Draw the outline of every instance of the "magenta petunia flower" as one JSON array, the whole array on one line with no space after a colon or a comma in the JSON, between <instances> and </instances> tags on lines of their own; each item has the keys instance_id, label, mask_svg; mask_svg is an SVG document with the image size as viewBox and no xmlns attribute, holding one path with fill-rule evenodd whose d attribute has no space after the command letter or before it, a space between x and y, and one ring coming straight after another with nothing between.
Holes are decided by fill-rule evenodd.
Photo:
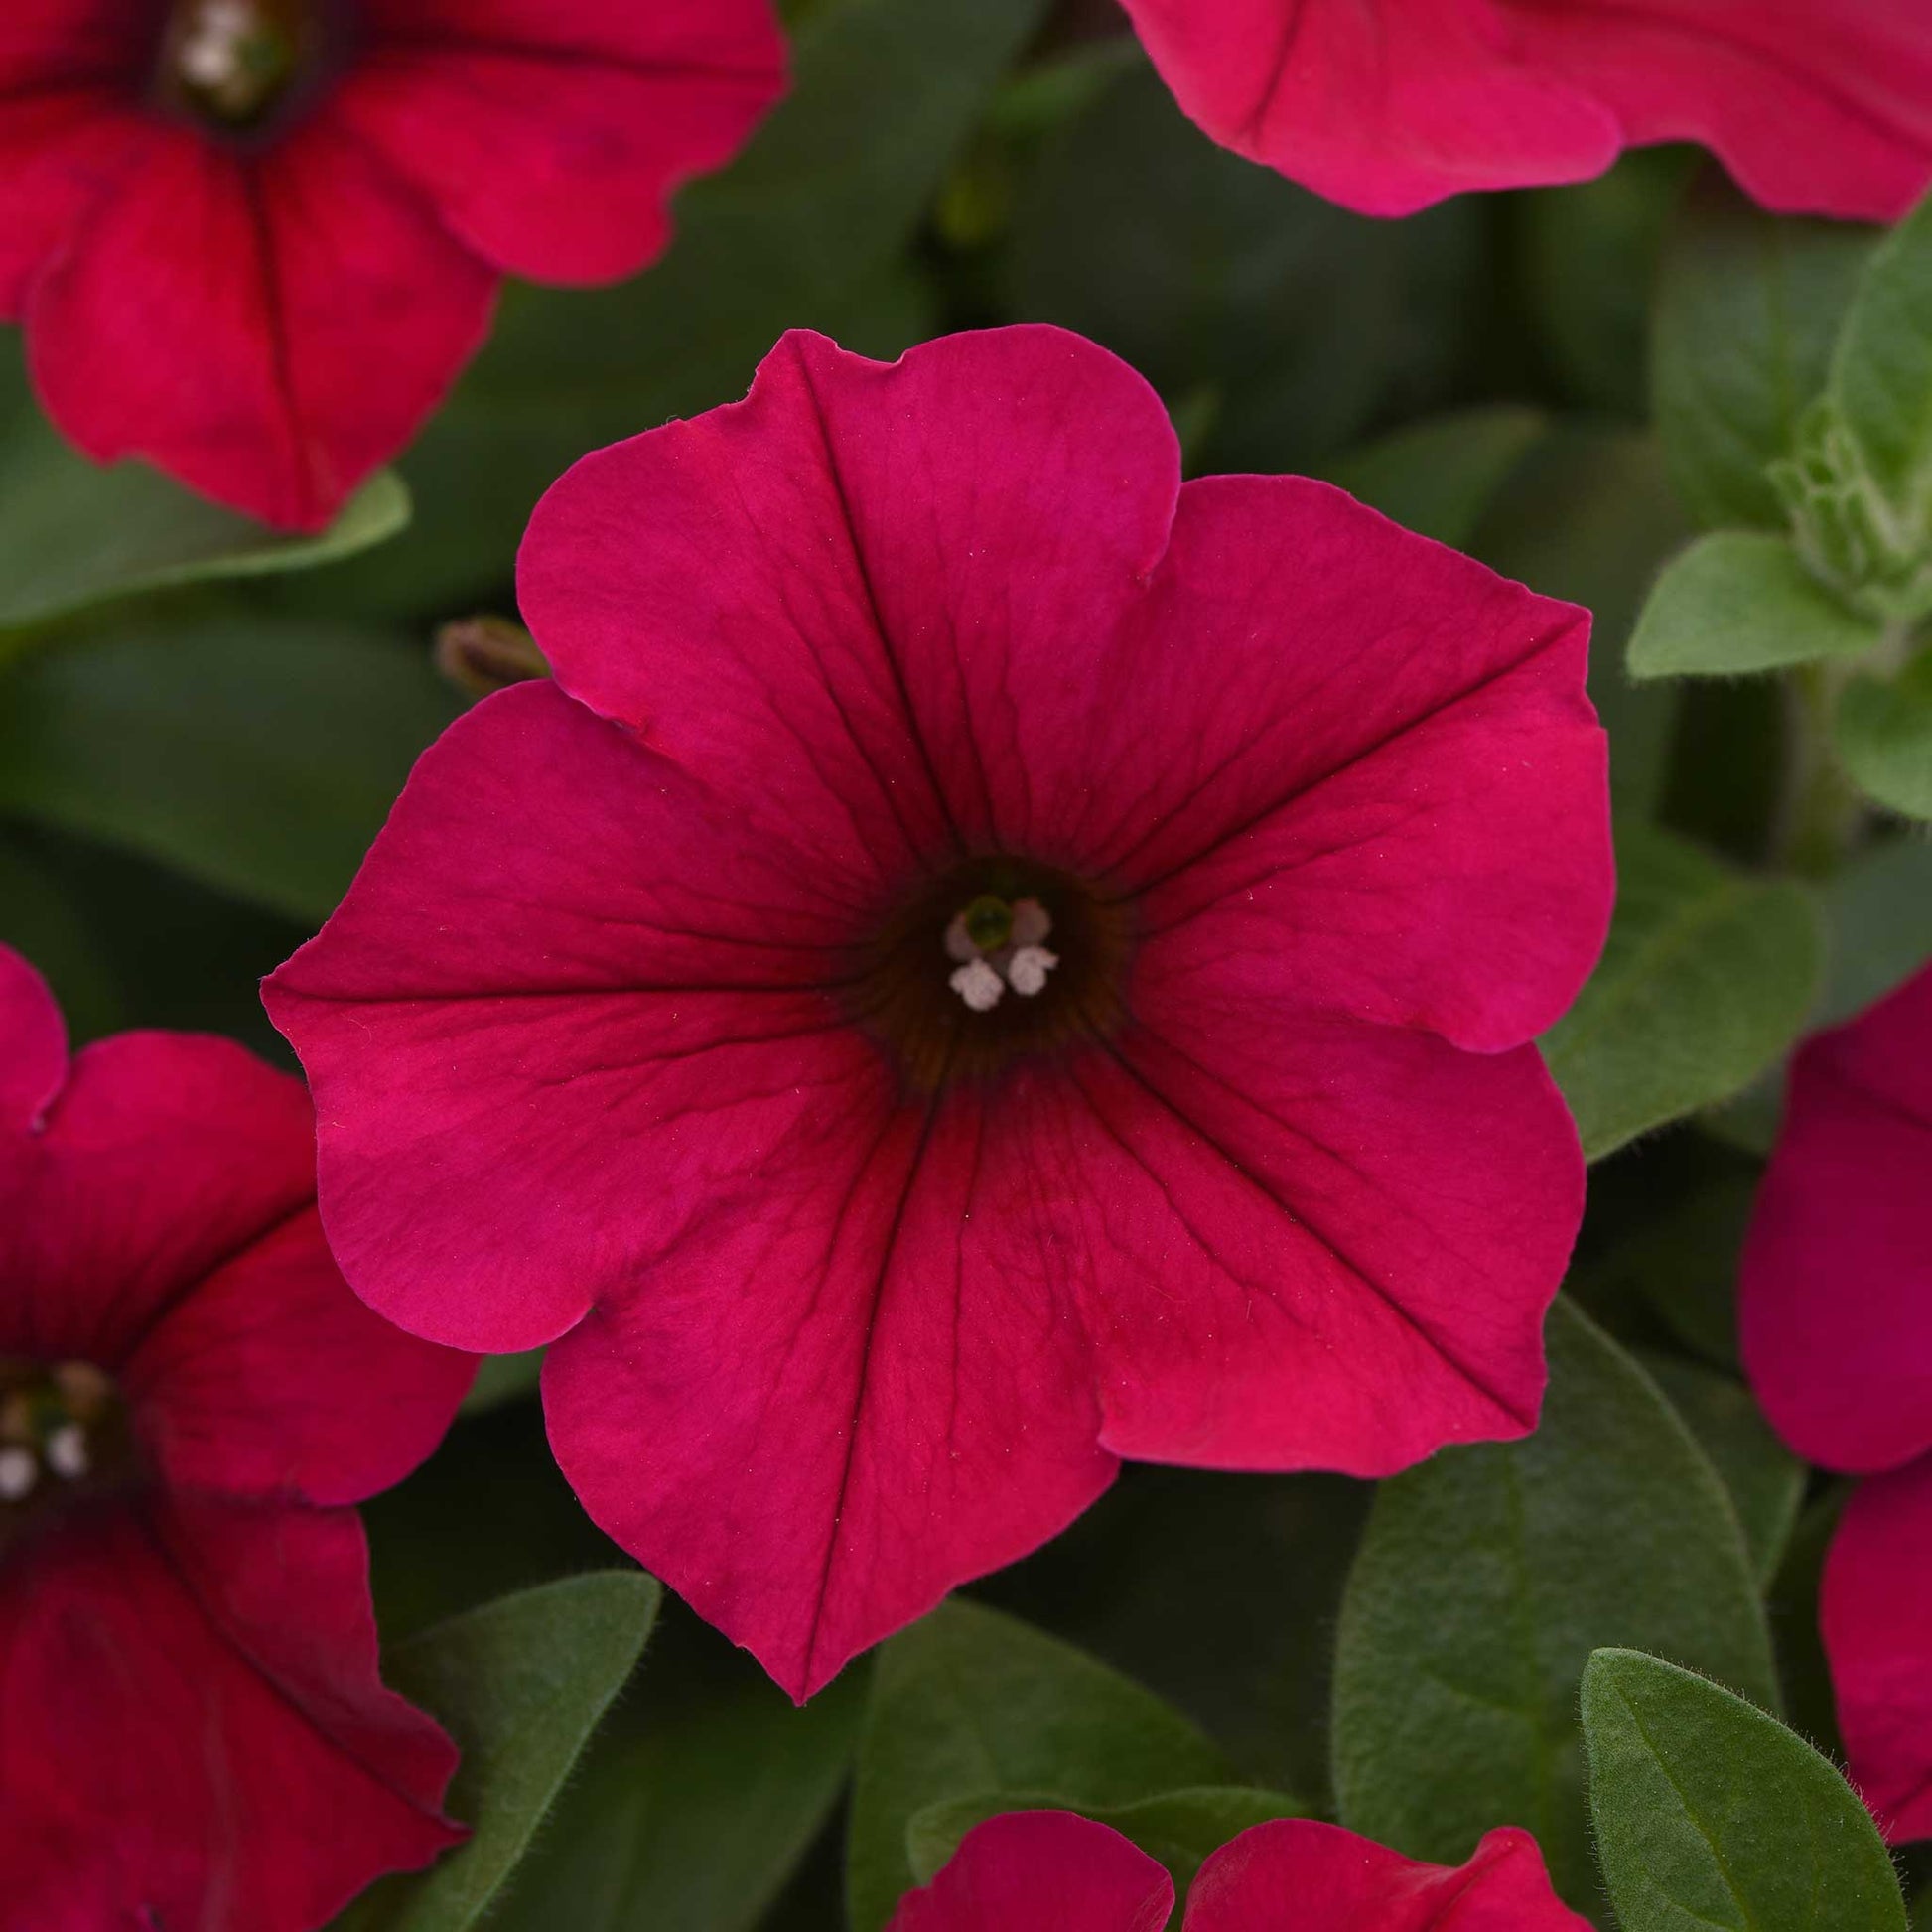
<instances>
[{"instance_id":1,"label":"magenta petunia flower","mask_svg":"<svg viewBox=\"0 0 1932 1932\"><path fill-rule=\"evenodd\" d=\"M557 677L485 700L426 755L340 911L267 988L318 1092L324 1216L344 1271L372 1305L417 1333L484 1351L551 1343L543 1389L555 1452L594 1517L800 1696L955 1586L1055 1534L1109 1484L1122 1457L1254 1469L1397 1470L1449 1442L1519 1436L1534 1426L1544 1379L1541 1326L1579 1220L1584 1174L1573 1126L1530 1040L1565 1008L1598 952L1612 896L1603 740L1584 691L1587 621L1313 483L1278 477L1179 481L1175 438L1152 389L1104 350L1057 330L1024 326L932 342L887 368L795 332L767 358L747 401L585 458L540 504L519 564L523 609Z\"/></svg>"},{"instance_id":2,"label":"magenta petunia flower","mask_svg":"<svg viewBox=\"0 0 1932 1932\"><path fill-rule=\"evenodd\" d=\"M1900 217L1932 182L1932 0L1122 0L1182 109L1217 141L1366 214L1403 215L1458 192L1580 181L1602 173L1626 146L1692 140L1713 149L1746 193L1770 209L1888 221Z\"/></svg>"},{"instance_id":3,"label":"magenta petunia flower","mask_svg":"<svg viewBox=\"0 0 1932 1932\"><path fill-rule=\"evenodd\" d=\"M1851 1024L1813 1038L1795 1056L1783 1129L1762 1186L1741 1264L1740 1325L1745 1364L1765 1413L1796 1450L1826 1467L1874 1476L1852 1497L1835 1537L1824 1576L1821 1617L1853 1778L1893 1841L1932 1838L1932 971L1931 966Z\"/></svg>"},{"instance_id":4,"label":"magenta petunia flower","mask_svg":"<svg viewBox=\"0 0 1932 1932\"><path fill-rule=\"evenodd\" d=\"M215 1932L311 1932L381 1872L424 1864L461 1835L439 1812L457 1754L439 1727L380 1684L361 1526L350 1504L398 1479L434 1448L468 1385L474 1362L397 1332L358 1304L330 1262L315 1209L311 1112L300 1083L215 1037L133 1033L87 1047L69 1063L60 1016L45 986L18 956L0 948L0 1924L46 1932L140 1926Z\"/></svg>"},{"instance_id":5,"label":"magenta petunia flower","mask_svg":"<svg viewBox=\"0 0 1932 1932\"><path fill-rule=\"evenodd\" d=\"M27 325L32 380L55 423L91 457L146 456L198 490L282 526L321 526L359 481L405 445L483 338L501 275L568 284L614 281L652 261L668 240L665 197L683 178L728 159L782 86L782 48L768 0L7 0L0 12L0 317Z\"/></svg>"},{"instance_id":6,"label":"magenta petunia flower","mask_svg":"<svg viewBox=\"0 0 1932 1932\"><path fill-rule=\"evenodd\" d=\"M1428 1932L1453 1925L1457 1932L1587 1932L1587 1922L1558 1900L1532 1835L1518 1829L1493 1830L1459 1869L1419 1863L1338 1827L1302 1819L1253 1826L1204 1862L1187 1898L1182 1932ZM1112 1829L1068 1812L1023 1812L998 1816L973 1829L929 1886L906 1894L887 1932L1163 1932L1174 1905L1174 1887L1162 1865Z\"/></svg>"}]
</instances>

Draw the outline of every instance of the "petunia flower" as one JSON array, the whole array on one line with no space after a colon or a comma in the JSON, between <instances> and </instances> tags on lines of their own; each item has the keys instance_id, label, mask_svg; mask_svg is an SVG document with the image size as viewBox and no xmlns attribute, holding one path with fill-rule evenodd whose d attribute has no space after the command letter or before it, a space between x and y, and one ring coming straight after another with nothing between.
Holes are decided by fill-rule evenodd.
<instances>
[{"instance_id":1,"label":"petunia flower","mask_svg":"<svg viewBox=\"0 0 1932 1932\"><path fill-rule=\"evenodd\" d=\"M325 1225L356 1292L413 1332L484 1352L549 1344L543 1398L559 1462L596 1520L802 1696L957 1584L1036 1547L1097 1497L1125 1457L1230 1468L1391 1472L1449 1443L1531 1430L1545 1377L1541 1327L1580 1218L1584 1172L1570 1119L1530 1040L1562 1012L1597 954L1612 895L1602 736L1584 692L1587 622L1311 481L1179 478L1175 437L1154 392L1112 355L1057 329L1022 327L938 340L888 368L794 332L765 360L748 400L585 458L541 502L520 557L522 609L557 678L487 698L426 754L341 909L266 990L318 1092Z\"/></svg>"},{"instance_id":2,"label":"petunia flower","mask_svg":"<svg viewBox=\"0 0 1932 1932\"><path fill-rule=\"evenodd\" d=\"M1871 1477L1853 1494L1833 1540L1822 1585L1821 1620L1852 1776L1893 1842L1932 1837L1932 966L1853 1022L1809 1040L1794 1059L1784 1123L1761 1188L1741 1263L1740 1329L1745 1365L1768 1418L1796 1450L1826 1467Z\"/></svg>"},{"instance_id":3,"label":"petunia flower","mask_svg":"<svg viewBox=\"0 0 1932 1932\"><path fill-rule=\"evenodd\" d=\"M782 48L768 0L7 0L0 12L0 317L26 325L32 380L54 422L94 459L144 455L199 491L281 526L319 527L365 476L406 444L483 339L503 274L563 285L616 281L652 261L669 239L665 197L682 179L727 160L782 86Z\"/></svg>"},{"instance_id":4,"label":"petunia flower","mask_svg":"<svg viewBox=\"0 0 1932 1932\"><path fill-rule=\"evenodd\" d=\"M1532 1835L1514 1828L1491 1831L1459 1869L1420 1863L1340 1828L1306 1820L1286 1820L1254 1826L1211 1855L1200 1867L1187 1899L1181 1932L1587 1932L1587 1923L1557 1899ZM1068 1812L1022 1812L992 1818L970 1832L930 1885L906 1894L887 1932L1163 1932L1174 1905L1174 1887L1163 1866L1114 1830Z\"/></svg>"},{"instance_id":5,"label":"petunia flower","mask_svg":"<svg viewBox=\"0 0 1932 1932\"><path fill-rule=\"evenodd\" d=\"M19 955L0 949L0 1925L15 1932L97 1932L112 1925L221 1932L310 1932L381 1872L422 1865L462 1835L439 1812L457 1754L436 1724L381 1686L357 1500L393 1482L429 1453L451 1419L475 1364L382 1323L349 1293L328 1257L314 1202L312 1116L300 1083L216 1038L143 1032L107 1039L69 1059L58 1008Z\"/></svg>"},{"instance_id":6,"label":"petunia flower","mask_svg":"<svg viewBox=\"0 0 1932 1932\"><path fill-rule=\"evenodd\" d=\"M1122 0L1155 63L1190 117L1218 142L1365 214L1403 215L1459 192L1581 181L1601 174L1627 146L1693 140L1715 151L1744 191L1769 209L1887 221L1901 217L1932 182L1932 0Z\"/></svg>"}]
</instances>

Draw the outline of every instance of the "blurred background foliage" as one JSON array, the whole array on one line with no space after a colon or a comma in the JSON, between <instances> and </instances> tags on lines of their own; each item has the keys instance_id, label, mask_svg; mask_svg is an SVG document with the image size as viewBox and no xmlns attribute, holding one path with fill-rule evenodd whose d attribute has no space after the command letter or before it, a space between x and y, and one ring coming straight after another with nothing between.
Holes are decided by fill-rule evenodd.
<instances>
[{"instance_id":1,"label":"blurred background foliage","mask_svg":"<svg viewBox=\"0 0 1932 1932\"><path fill-rule=\"evenodd\" d=\"M1111 6L1015 0L814 0L793 7L794 90L736 165L682 194L676 244L654 272L599 294L509 289L490 345L415 447L321 540L292 545L194 500L140 468L95 472L39 424L11 342L0 371L0 930L49 974L80 1038L138 1025L215 1029L293 1064L260 1016L254 984L328 915L418 753L468 700L436 667L431 641L449 620L514 612L514 550L536 495L584 450L738 397L781 330L807 324L880 357L940 331L1025 319L1064 323L1119 350L1162 389L1193 471L1300 471L1333 479L1407 523L1596 613L1593 691L1611 735L1624 901L1603 968L1547 1046L1599 1166L1557 1352L1549 1428L1534 1444L1452 1455L1386 1486L1135 1469L1063 1539L971 1592L1170 1700L1200 1816L1224 1822L1256 1804L1332 1811L1428 1856L1462 1857L1468 1818L1541 1788L1539 1830L1574 1903L1597 1909L1583 1834L1573 1689L1592 1643L1647 1643L1774 1699L1814 1740L1832 1741L1811 1606L1836 1491L1807 1479L1760 1424L1737 1382L1729 1297L1737 1240L1777 1104L1770 1070L1809 1023L1855 1011L1932 953L1932 849L1895 817L1866 820L1855 863L1829 866L1793 820L1794 684L1631 675L1624 654L1658 571L1708 526L1784 542L1788 511L1765 466L1795 444L1873 237L1756 215L1689 152L1640 152L1586 188L1465 199L1400 224L1357 218L1216 148L1177 112ZM667 1600L645 1655L488 1921L500 1927L800 1932L842 1924L840 1843L852 1813L857 1886L911 1881L866 1807L905 1751L887 1687L946 1667L940 1639L913 1632L799 1712L715 1634ZM622 1561L583 1515L547 1455L531 1360L492 1364L448 1444L415 1478L367 1508L380 1620L396 1644L504 1593ZM1490 1657L1503 1717L1484 1782L1432 1736L1428 1683L1444 1647L1494 1626L1512 1561L1552 1580L1535 1658ZM1462 1561L1501 1483L1588 1515L1597 1584L1563 1550ZM941 1632L1050 1705L1064 1674L992 1618ZM980 1765L951 1794L1028 1785L1031 1745L1013 1711L989 1708ZM1455 1588L1418 1593L1448 1513L1458 1526ZM377 1900L356 1925L456 1926L470 1919ZM1124 1805L1154 1796L1119 1781L1065 1796ZM1644 1629L1620 1625L1624 1596L1654 1588ZM1107 1674L1076 1694L1111 1709ZM1660 1582L1659 1547L1691 1581Z\"/></svg>"}]
</instances>

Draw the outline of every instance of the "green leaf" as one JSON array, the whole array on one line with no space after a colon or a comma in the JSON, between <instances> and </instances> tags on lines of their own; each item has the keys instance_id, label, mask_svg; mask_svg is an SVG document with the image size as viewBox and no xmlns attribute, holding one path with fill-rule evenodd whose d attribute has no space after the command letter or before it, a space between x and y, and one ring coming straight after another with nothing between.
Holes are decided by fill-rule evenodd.
<instances>
[{"instance_id":1,"label":"green leaf","mask_svg":"<svg viewBox=\"0 0 1932 1932\"><path fill-rule=\"evenodd\" d=\"M1905 1932L1905 1910L1890 1857L1868 1814L1834 1767L1764 1711L1693 1672L1627 1648L1598 1649L1584 1676L1582 1706L1589 1762L1590 1797L1603 1872L1623 1932Z\"/></svg>"},{"instance_id":2,"label":"green leaf","mask_svg":"<svg viewBox=\"0 0 1932 1932\"><path fill-rule=\"evenodd\" d=\"M1400 223L1354 215L1219 147L1183 115L1155 71L1139 62L1051 137L1019 191L1004 289L1012 313L1076 329L1123 355L1173 401L1211 377L1220 407L1199 454L1205 468L1279 470L1307 466L1359 437L1376 416L1412 413L1446 386L1473 331L1472 285L1480 264L1480 218L1472 204L1448 204Z\"/></svg>"},{"instance_id":3,"label":"green leaf","mask_svg":"<svg viewBox=\"0 0 1932 1932\"><path fill-rule=\"evenodd\" d=\"M101 468L71 450L45 420L27 388L18 339L0 345L0 631L35 625L84 607L133 593L199 581L300 570L345 558L398 533L410 520L409 492L393 473L381 472L358 491L328 530L313 536L291 536L215 506L137 462Z\"/></svg>"},{"instance_id":4,"label":"green leaf","mask_svg":"<svg viewBox=\"0 0 1932 1932\"><path fill-rule=\"evenodd\" d=\"M1785 1449L1740 1381L1680 1357L1646 1350L1640 1359L1692 1432L1728 1489L1760 1587L1769 1585L1783 1560L1801 1509L1808 1475L1806 1465Z\"/></svg>"},{"instance_id":5,"label":"green leaf","mask_svg":"<svg viewBox=\"0 0 1932 1932\"><path fill-rule=\"evenodd\" d=\"M1562 424L1535 447L1511 475L1468 545L1473 555L1542 593L1582 604L1593 613L1588 691L1610 736L1612 799L1618 812L1648 815L1657 808L1682 693L1671 685L1634 685L1624 666L1624 647L1657 571L1693 534L1667 484L1660 447L1652 436L1632 431Z\"/></svg>"},{"instance_id":6,"label":"green leaf","mask_svg":"<svg viewBox=\"0 0 1932 1932\"><path fill-rule=\"evenodd\" d=\"M1053 1791L1077 1808L1118 1806L1186 1786L1226 1783L1229 1767L1219 1751L1177 1713L1143 1688L1066 1644L990 1609L953 1599L880 1651L861 1748L848 1840L847 1898L851 1932L878 1932L916 1879L905 1851L907 1827L915 1815L940 1801L1002 1793Z\"/></svg>"},{"instance_id":7,"label":"green leaf","mask_svg":"<svg viewBox=\"0 0 1932 1932\"><path fill-rule=\"evenodd\" d=\"M1461 549L1466 547L1499 489L1545 433L1548 421L1538 410L1516 405L1494 405L1433 418L1394 433L1335 460L1324 469L1329 480L1409 529Z\"/></svg>"},{"instance_id":8,"label":"green leaf","mask_svg":"<svg viewBox=\"0 0 1932 1932\"><path fill-rule=\"evenodd\" d=\"M22 954L48 982L60 1004L71 1039L77 1044L125 1026L121 995L112 972L62 875L6 827L0 825L0 943Z\"/></svg>"},{"instance_id":9,"label":"green leaf","mask_svg":"<svg viewBox=\"0 0 1932 1932\"><path fill-rule=\"evenodd\" d=\"M348 574L347 591L366 609L413 613L484 596L508 578L516 544L538 495L583 452L742 397L759 361L789 326L815 326L862 352L891 355L934 330L927 296L898 258L996 83L1044 11L1042 0L841 0L815 9L794 39L792 88L731 168L693 184L677 199L677 237L664 259L644 275L606 291L519 291L504 307L492 340L403 464L420 505L410 537Z\"/></svg>"},{"instance_id":10,"label":"green leaf","mask_svg":"<svg viewBox=\"0 0 1932 1932\"><path fill-rule=\"evenodd\" d=\"M1639 1134L1734 1094L1779 1058L1803 1031L1823 974L1823 947L1818 912L1809 892L1792 881L1751 879L1660 829L1625 824L1618 832L1619 900L1601 962L1567 1016L1542 1038L1546 1057L1574 1112L1588 1158L1599 1159Z\"/></svg>"},{"instance_id":11,"label":"green leaf","mask_svg":"<svg viewBox=\"0 0 1932 1932\"><path fill-rule=\"evenodd\" d=\"M1932 820L1932 644L1921 648L1892 681L1864 674L1851 680L1841 694L1834 720L1834 741L1847 772L1864 793L1879 804L1913 819Z\"/></svg>"},{"instance_id":12,"label":"green leaf","mask_svg":"<svg viewBox=\"0 0 1932 1932\"><path fill-rule=\"evenodd\" d=\"M461 1406L463 1413L474 1414L534 1395L539 1386L544 1350L540 1348L509 1355L484 1357L480 1366L476 1380Z\"/></svg>"},{"instance_id":13,"label":"green leaf","mask_svg":"<svg viewBox=\"0 0 1932 1932\"><path fill-rule=\"evenodd\" d=\"M224 618L196 627L119 632L65 648L31 653L0 674L0 810L124 845L243 898L312 924L334 909L419 754L460 708L421 650L407 642L339 625Z\"/></svg>"},{"instance_id":14,"label":"green leaf","mask_svg":"<svg viewBox=\"0 0 1932 1932\"><path fill-rule=\"evenodd\" d=\"M1076 1806L1052 1793L991 1792L928 1806L915 1815L907 1826L907 1858L916 1882L925 1885L948 1863L964 1836L991 1817L1022 1810L1074 1810L1114 1829L1166 1865L1174 1879L1177 1898L1183 1899L1197 1869L1209 1855L1250 1827L1278 1819L1309 1816L1308 1806L1285 1794L1240 1786L1210 1786L1178 1790L1129 1804L1109 1807Z\"/></svg>"},{"instance_id":15,"label":"green leaf","mask_svg":"<svg viewBox=\"0 0 1932 1932\"><path fill-rule=\"evenodd\" d=\"M1609 1643L1639 1644L1685 1658L1770 1702L1775 1698L1769 1639L1738 1522L1717 1474L1654 1383L1586 1318L1560 1300L1549 1323L1551 1377L1541 1430L1521 1443L1450 1449L1381 1487L1342 1609L1337 1645L1334 1733L1340 1821L1413 1857L1453 1864L1466 1859L1484 1830L1513 1823L1536 1833L1561 1892L1581 1909L1595 1902L1575 1713L1578 1682L1590 1651Z\"/></svg>"},{"instance_id":16,"label":"green leaf","mask_svg":"<svg viewBox=\"0 0 1932 1932\"><path fill-rule=\"evenodd\" d=\"M669 1617L633 1698L627 1699L601 1732L520 1871L518 1883L487 1924L498 1932L635 1932L664 1927L695 1932L754 1932L797 1862L825 1825L847 1778L864 1709L866 1672L854 1670L799 1709L752 1663L690 1617Z\"/></svg>"},{"instance_id":17,"label":"green leaf","mask_svg":"<svg viewBox=\"0 0 1932 1932\"><path fill-rule=\"evenodd\" d=\"M1793 453L1803 412L1825 388L1838 330L1873 241L1872 231L1842 223L1771 215L1757 208L1715 164L1707 166L1682 206L1665 250L1654 320L1652 350L1652 409L1667 455L1672 483L1701 524L1714 527L1739 523L1784 532L1786 513L1765 470L1770 463Z\"/></svg>"},{"instance_id":18,"label":"green leaf","mask_svg":"<svg viewBox=\"0 0 1932 1932\"><path fill-rule=\"evenodd\" d=\"M1633 678L1737 675L1871 651L1883 642L1883 625L1852 609L1816 581L1785 537L1760 532L1725 531L1703 537L1667 565L1644 608L1628 651L1628 667Z\"/></svg>"},{"instance_id":19,"label":"green leaf","mask_svg":"<svg viewBox=\"0 0 1932 1932\"><path fill-rule=\"evenodd\" d=\"M452 1814L473 1825L473 1837L425 1872L395 1875L370 1888L341 1921L345 1932L458 1932L477 1923L510 1876L606 1709L637 1661L657 1613L662 1591L654 1580L638 1572L606 1572L571 1578L476 1609L397 1647L384 1662L391 1686L440 1719L463 1754L447 1803Z\"/></svg>"},{"instance_id":20,"label":"green leaf","mask_svg":"<svg viewBox=\"0 0 1932 1932\"><path fill-rule=\"evenodd\" d=\"M1825 920L1830 937L1828 980L1818 1024L1841 1023L1901 984L1932 958L1932 840L1908 835L1864 850L1840 871L1824 888Z\"/></svg>"}]
</instances>

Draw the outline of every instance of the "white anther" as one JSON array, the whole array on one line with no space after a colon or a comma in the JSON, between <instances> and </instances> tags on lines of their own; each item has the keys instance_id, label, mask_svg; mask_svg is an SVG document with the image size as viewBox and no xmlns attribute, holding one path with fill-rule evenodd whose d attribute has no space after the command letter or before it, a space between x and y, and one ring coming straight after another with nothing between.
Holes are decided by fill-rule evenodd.
<instances>
[{"instance_id":1,"label":"white anther","mask_svg":"<svg viewBox=\"0 0 1932 1932\"><path fill-rule=\"evenodd\" d=\"M22 1446L10 1444L0 1448L0 1502L12 1503L22 1500L35 1488L39 1475L39 1463L32 1450Z\"/></svg>"},{"instance_id":2,"label":"white anther","mask_svg":"<svg viewBox=\"0 0 1932 1932\"><path fill-rule=\"evenodd\" d=\"M45 1460L55 1473L68 1480L76 1480L87 1474L91 1465L85 1433L77 1423L67 1423L54 1430L47 1439L44 1448Z\"/></svg>"},{"instance_id":3,"label":"white anther","mask_svg":"<svg viewBox=\"0 0 1932 1932\"><path fill-rule=\"evenodd\" d=\"M945 931L944 944L947 954L957 964L965 965L980 957L980 951L969 934L964 913L955 915Z\"/></svg>"},{"instance_id":4,"label":"white anther","mask_svg":"<svg viewBox=\"0 0 1932 1932\"><path fill-rule=\"evenodd\" d=\"M988 1012L996 1006L1004 993L1005 987L999 973L983 959L975 958L954 971L949 977L948 984L973 1012Z\"/></svg>"},{"instance_id":5,"label":"white anther","mask_svg":"<svg viewBox=\"0 0 1932 1932\"><path fill-rule=\"evenodd\" d=\"M1025 945L1015 951L1006 966L1006 978L1016 993L1024 997L1035 997L1044 989L1048 974L1060 962L1057 955L1039 945Z\"/></svg>"},{"instance_id":6,"label":"white anther","mask_svg":"<svg viewBox=\"0 0 1932 1932\"><path fill-rule=\"evenodd\" d=\"M1052 922L1049 914L1036 898L1027 897L1014 901L1009 944L1020 949L1037 948L1050 933Z\"/></svg>"},{"instance_id":7,"label":"white anther","mask_svg":"<svg viewBox=\"0 0 1932 1932\"><path fill-rule=\"evenodd\" d=\"M255 26L254 12L247 0L204 0L178 53L181 70L190 83L212 90L233 82L241 74L243 47Z\"/></svg>"}]
</instances>

